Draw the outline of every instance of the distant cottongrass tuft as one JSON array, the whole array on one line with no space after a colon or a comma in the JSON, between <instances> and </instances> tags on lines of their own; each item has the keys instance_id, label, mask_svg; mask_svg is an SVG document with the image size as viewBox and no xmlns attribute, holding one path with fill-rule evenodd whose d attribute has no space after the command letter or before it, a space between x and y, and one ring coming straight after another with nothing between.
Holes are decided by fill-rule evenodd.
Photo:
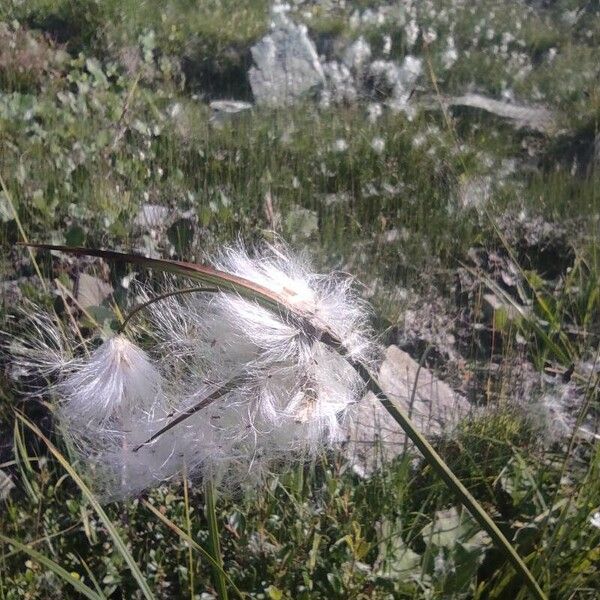
<instances>
[{"instance_id":1,"label":"distant cottongrass tuft","mask_svg":"<svg viewBox=\"0 0 600 600\"><path fill-rule=\"evenodd\" d=\"M303 318L297 319L230 292L204 291L166 296L147 305L137 318L137 326L107 340L95 348L81 348L62 333L58 322L47 316L38 317L43 326L32 328L30 339L19 341L21 351L13 353L21 372L41 371L53 382L45 390L57 398L60 423L105 499L128 498L182 471L184 467L191 473L220 480L223 484L256 483L275 465L313 456L327 447L344 441L355 407L364 392L364 383L347 359L319 339L316 331L326 330L339 340L348 359L374 367L380 356L369 327L369 307L358 298L348 276L314 274L303 261L273 246L263 246L252 257L242 245L223 249L213 261L214 268L244 278L271 291ZM166 279L162 290L156 291L134 285L142 301L177 290L174 279ZM136 330L144 336L146 351L136 344ZM37 348L37 359L28 358L29 348Z\"/></svg>"}]
</instances>

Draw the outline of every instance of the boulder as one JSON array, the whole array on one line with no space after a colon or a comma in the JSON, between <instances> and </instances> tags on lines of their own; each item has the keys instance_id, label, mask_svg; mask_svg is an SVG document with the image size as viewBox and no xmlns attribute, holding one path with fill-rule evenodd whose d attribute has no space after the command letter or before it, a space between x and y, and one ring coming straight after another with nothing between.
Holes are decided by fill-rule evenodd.
<instances>
[{"instance_id":1,"label":"boulder","mask_svg":"<svg viewBox=\"0 0 600 600\"><path fill-rule=\"evenodd\" d=\"M442 98L442 102L449 106L458 106L478 109L493 114L510 122L517 128L522 128L547 134L555 131L557 126L554 113L545 107L539 106L530 106L509 102L505 102L474 93L468 93L462 96Z\"/></svg>"},{"instance_id":2,"label":"boulder","mask_svg":"<svg viewBox=\"0 0 600 600\"><path fill-rule=\"evenodd\" d=\"M379 371L378 380L384 392L408 414L421 433L425 434L427 438L438 437L451 430L463 418L469 414L471 407L468 401L460 394L454 391L425 367L419 368L419 364L406 353L396 346L387 347L384 360ZM348 442L346 449L348 459L354 471L361 476L368 476L403 453L412 446L401 428L385 409L373 393L369 392L358 404L352 424L348 426Z\"/></svg>"},{"instance_id":3,"label":"boulder","mask_svg":"<svg viewBox=\"0 0 600 600\"><path fill-rule=\"evenodd\" d=\"M80 306L85 309L101 305L104 300L113 292L113 287L107 282L86 273L80 273L77 280L77 290L76 297Z\"/></svg>"},{"instance_id":4,"label":"boulder","mask_svg":"<svg viewBox=\"0 0 600 600\"><path fill-rule=\"evenodd\" d=\"M211 113L210 122L214 125L218 127L222 125L236 116L249 110L252 108L252 104L247 102L231 100L215 100L210 102Z\"/></svg>"},{"instance_id":5,"label":"boulder","mask_svg":"<svg viewBox=\"0 0 600 600\"><path fill-rule=\"evenodd\" d=\"M255 65L249 70L249 80L256 103L263 106L278 107L289 105L302 98L318 93L324 84L325 78L314 43L308 36L306 26L293 23L283 12L278 12L273 22L271 31L250 49Z\"/></svg>"}]
</instances>

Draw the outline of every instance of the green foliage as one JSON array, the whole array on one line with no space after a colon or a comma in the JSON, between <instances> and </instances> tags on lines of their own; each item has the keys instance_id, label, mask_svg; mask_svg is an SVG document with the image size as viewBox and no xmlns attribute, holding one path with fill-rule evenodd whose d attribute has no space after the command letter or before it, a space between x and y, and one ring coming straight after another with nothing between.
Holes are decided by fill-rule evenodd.
<instances>
[{"instance_id":1,"label":"green foliage","mask_svg":"<svg viewBox=\"0 0 600 600\"><path fill-rule=\"evenodd\" d=\"M472 380L471 397L483 409L435 447L501 526L543 585L556 598L593 598L598 581L600 532L589 520L600 507L600 451L589 442L544 444L528 399L513 403L513 372L528 363L558 380L574 363L573 384L580 387L582 409L598 406L597 373L594 368L600 333L600 268L598 171L592 155L600 108L597 73L600 21L587 7L571 25L562 16L580 5L565 0L538 12L517 1L499 9L498 2L418 4L419 22L438 33L426 50L442 94L461 94L467 88L498 95L512 89L518 100L545 103L558 112L559 133L549 138L513 129L485 115L458 110L446 121L438 110L417 111L413 118L388 112L372 123L363 105L325 109L307 105L276 111L253 108L220 123L204 101L214 96L248 98L249 47L268 27L267 1L218 1L126 2L8 1L0 5L0 172L10 195L0 191L0 329L19 333L12 306L25 297L64 314L64 301L41 290L29 257L12 245L22 239L12 206L30 240L141 251L150 254L200 259L223 240L260 238L274 228L300 248L308 248L318 266L349 270L365 283L380 316L380 329L401 323L405 305L434 289L451 307L443 316L448 334L460 338L457 272L465 266L475 279L460 360L447 372L457 386ZM215 510L225 574L241 591L256 599L519 598L521 584L427 466L404 456L367 481L356 477L338 455L270 477L268 487L245 495L233 490L217 498ZM49 428L48 409L35 399L23 401L7 367L0 372L0 469L16 484L0 502L0 599L76 597L76 587L107 597L141 598L130 564L139 566L138 576L159 599L214 593L212 562L197 548L208 549L211 536L203 491L192 487L187 498L177 480L152 491L146 498L164 520L139 499L108 507L101 519L92 498L65 475L64 466L17 423L14 408ZM345 3L305 3L293 13L322 44L335 37L349 42L364 34L377 58L383 58L384 35L391 35L393 60L409 52L404 32L388 22L349 24L352 13L381 3L358 1ZM42 272L73 294L72 264L40 254ZM78 316L83 336L96 325L112 326L112 298ZM473 248L514 266L507 279L471 265ZM450 27L462 58L445 71L442 64ZM149 227L139 215L147 206L165 207L167 216ZM124 303L123 268L110 272L117 302ZM481 309L481 297L492 292L503 302L490 312ZM546 238L514 221L549 229ZM470 183L489 182L466 201ZM558 231L561 245L549 251L546 242ZM427 76L423 77L424 92L436 97ZM58 431L51 440L68 456ZM411 52L425 52L421 37ZM476 351L486 334L492 341Z\"/></svg>"}]
</instances>

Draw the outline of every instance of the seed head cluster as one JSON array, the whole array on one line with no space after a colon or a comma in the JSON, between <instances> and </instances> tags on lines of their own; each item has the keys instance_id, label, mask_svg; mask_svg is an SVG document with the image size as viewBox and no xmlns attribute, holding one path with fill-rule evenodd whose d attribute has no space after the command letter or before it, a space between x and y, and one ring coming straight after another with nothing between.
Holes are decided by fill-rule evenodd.
<instances>
[{"instance_id":1,"label":"seed head cluster","mask_svg":"<svg viewBox=\"0 0 600 600\"><path fill-rule=\"evenodd\" d=\"M260 481L264 473L292 460L313 456L329 446L343 442L356 404L363 392L363 382L347 359L374 366L378 352L368 325L369 309L355 294L352 280L340 274L315 275L304 261L285 250L266 245L251 253L240 245L223 249L212 262L216 269L245 279L277 295L289 310L279 310L230 291L207 291L173 294L183 282L166 278L160 290L137 285L138 300L149 301L133 327L100 343L78 341L51 316L35 314L29 338L14 340L12 348L19 374L41 374L50 384L43 390L57 400L59 423L106 500L130 497L185 470L189 473L214 478L224 485ZM342 353L330 347L314 332L325 330L341 343Z\"/></svg>"}]
</instances>

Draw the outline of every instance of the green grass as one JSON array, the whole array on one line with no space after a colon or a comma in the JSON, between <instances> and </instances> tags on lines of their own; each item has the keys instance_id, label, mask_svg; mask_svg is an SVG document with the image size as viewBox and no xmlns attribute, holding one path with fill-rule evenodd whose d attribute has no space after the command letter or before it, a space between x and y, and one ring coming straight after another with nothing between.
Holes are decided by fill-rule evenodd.
<instances>
[{"instance_id":1,"label":"green grass","mask_svg":"<svg viewBox=\"0 0 600 600\"><path fill-rule=\"evenodd\" d=\"M191 95L248 95L238 76L248 67L248 47L267 30L266 2L147 2L141 11L137 2L35 2L6 2L0 10L10 38L26 47L32 37L44 52L0 58L0 172L29 240L147 251L199 260L224 241L269 237L273 222L265 211L270 197L277 231L297 248L308 250L318 268L347 270L358 276L377 311L377 327L383 338L396 341L396 328L417 326L423 311L441 310L443 326L422 327L409 345L415 356L433 338L431 365L468 394L481 411L446 439L434 440L437 450L501 527L551 598L594 598L600 571L600 531L588 522L600 505L600 452L598 445L565 436L552 443L535 401L540 391L517 386L523 371L557 373L549 388L573 362L580 411L598 409L597 353L600 336L600 262L598 173L590 161L590 145L598 130L597 17L591 15L570 28L560 17L568 1L532 18L520 2L489 16L496 3L481 3L475 12L452 6L446 18L419 8L420 23L436 25L439 40L428 50L442 93L460 93L473 81L478 90L498 94L508 84L524 100L545 102L557 111L563 132L549 139L515 130L484 115L456 111L448 124L439 112L419 111L414 119L388 113L372 125L363 106L323 110L307 104L283 111L251 110L215 128L207 105ZM0 467L17 485L0 504L0 600L25 598L105 597L197 597L225 584L229 591L265 599L508 598L524 597L520 582L426 464L403 457L369 480L358 479L337 452L270 477L267 488L245 493L224 490L207 516L203 486L172 481L137 499L100 508L84 482L64 473L84 473L51 425L51 406L23 396L4 357L0 374ZM13 245L22 238L6 194L0 192L0 278L9 284L0 295L0 329L18 333L21 324L13 319L16 294L64 312L60 299L42 289L27 253ZM311 8L312 19L297 11L312 33L351 40L363 33L379 54L384 32L393 36L393 58L406 54L401 33L388 23L354 30L347 25L354 8L378 4L360 1L341 9ZM531 74L523 79L489 49L521 19L520 50L535 60ZM133 223L141 205L161 204L179 212L154 235ZM75 267L46 253L36 257L50 291L55 277L72 290ZM568 256L556 274L549 274L542 228L561 233L559 251ZM462 207L463 186L479 177L490 181L489 198L482 206ZM444 73L439 58L451 21L457 47L472 52ZM16 420L14 409L22 411L50 438L56 453ZM473 47L474 28L484 15L497 34ZM126 270L115 267L108 274L120 304L128 300L119 283ZM498 258L498 270L473 262L473 249ZM107 304L91 311L108 328L115 317ZM491 312L482 297L493 291L507 306ZM438 341L442 332L454 335L450 354ZM220 574L213 537L217 528L224 575ZM122 59L127 46L140 52L134 62ZM543 61L550 46L560 50L551 65ZM518 280L514 287L502 282L501 269ZM50 43L39 30L68 36ZM380 154L370 146L376 136L386 143ZM99 265L86 263L79 268L102 275ZM510 304L528 309L513 319ZM349 146L344 152L335 150L340 138ZM515 160L515 171L505 174L508 160ZM79 320L85 336L90 323Z\"/></svg>"}]
</instances>

